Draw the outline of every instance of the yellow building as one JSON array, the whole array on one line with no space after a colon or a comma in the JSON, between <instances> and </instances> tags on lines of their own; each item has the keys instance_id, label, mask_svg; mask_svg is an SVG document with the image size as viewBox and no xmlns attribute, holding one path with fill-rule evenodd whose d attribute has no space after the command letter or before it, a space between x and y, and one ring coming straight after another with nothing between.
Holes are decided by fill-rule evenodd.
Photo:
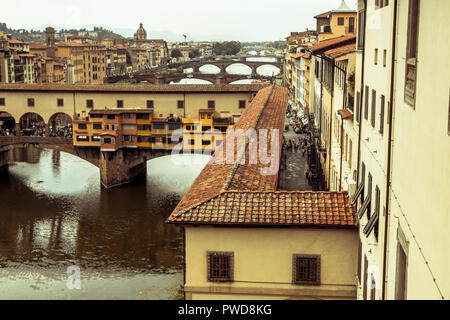
<instances>
[{"instance_id":1,"label":"yellow building","mask_svg":"<svg viewBox=\"0 0 450 320\"><path fill-rule=\"evenodd\" d=\"M64 42L59 42L57 45L57 57L65 59L70 67L68 72L69 76L68 83L79 84L102 84L104 79L106 76L106 48L102 46L92 43Z\"/></svg>"},{"instance_id":2,"label":"yellow building","mask_svg":"<svg viewBox=\"0 0 450 320\"><path fill-rule=\"evenodd\" d=\"M357 15L356 11L348 7L344 0L342 2L339 8L315 16L317 24L317 32L319 32L319 41L346 35L356 35L356 19Z\"/></svg>"}]
</instances>

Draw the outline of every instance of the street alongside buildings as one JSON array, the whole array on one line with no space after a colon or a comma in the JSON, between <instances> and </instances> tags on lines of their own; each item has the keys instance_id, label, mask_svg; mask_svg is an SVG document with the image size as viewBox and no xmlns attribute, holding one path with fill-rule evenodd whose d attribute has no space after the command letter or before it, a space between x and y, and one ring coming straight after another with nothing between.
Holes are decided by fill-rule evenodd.
<instances>
[{"instance_id":1,"label":"street alongside buildings","mask_svg":"<svg viewBox=\"0 0 450 320\"><path fill-rule=\"evenodd\" d=\"M450 186L446 177L449 170L450 148L447 142L450 122L448 73L438 70L449 70L450 66L444 57L446 50L434 50L433 42L448 45L448 31L444 26L450 6L443 2L408 0L386 1L360 0L356 11L347 10L344 1L338 9L316 16L318 38L311 39L304 32L294 43L289 36L285 60L285 82L290 90L290 103L309 114L313 121L312 131L316 139L316 148L320 155L321 183L323 190L336 191L348 190L358 210L360 240L357 259L358 299L443 299L449 297L450 283L446 271L450 258L449 251L440 245L448 242L448 216L450 205L447 195ZM310 71L309 86L303 71ZM311 68L305 67L309 59Z\"/></svg>"}]
</instances>

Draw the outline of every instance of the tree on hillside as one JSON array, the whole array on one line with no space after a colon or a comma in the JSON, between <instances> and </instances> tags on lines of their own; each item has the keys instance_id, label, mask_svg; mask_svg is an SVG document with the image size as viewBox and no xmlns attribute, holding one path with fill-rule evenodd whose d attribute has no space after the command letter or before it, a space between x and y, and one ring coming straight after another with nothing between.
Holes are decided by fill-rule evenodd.
<instances>
[{"instance_id":1,"label":"tree on hillside","mask_svg":"<svg viewBox=\"0 0 450 320\"><path fill-rule=\"evenodd\" d=\"M240 52L241 48L241 46L240 42L236 41L227 41L229 42L214 43L213 48L215 55L235 55Z\"/></svg>"}]
</instances>

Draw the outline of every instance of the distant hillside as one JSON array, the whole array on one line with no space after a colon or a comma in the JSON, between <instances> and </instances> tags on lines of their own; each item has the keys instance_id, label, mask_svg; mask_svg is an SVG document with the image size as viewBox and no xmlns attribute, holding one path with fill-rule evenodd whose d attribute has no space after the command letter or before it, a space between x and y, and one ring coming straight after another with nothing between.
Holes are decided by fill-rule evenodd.
<instances>
[{"instance_id":1,"label":"distant hillside","mask_svg":"<svg viewBox=\"0 0 450 320\"><path fill-rule=\"evenodd\" d=\"M87 36L92 38L96 40L100 40L106 38L123 38L122 36L109 30L105 29L102 27L93 27L93 30L81 29L78 30L74 29L69 30L63 29L55 30L55 36L57 41L63 41L69 36L74 35ZM45 41L45 33L42 29L40 30L11 29L7 27L6 23L0 23L0 31L6 32L12 34L12 37L18 39L29 42L40 41Z\"/></svg>"}]
</instances>

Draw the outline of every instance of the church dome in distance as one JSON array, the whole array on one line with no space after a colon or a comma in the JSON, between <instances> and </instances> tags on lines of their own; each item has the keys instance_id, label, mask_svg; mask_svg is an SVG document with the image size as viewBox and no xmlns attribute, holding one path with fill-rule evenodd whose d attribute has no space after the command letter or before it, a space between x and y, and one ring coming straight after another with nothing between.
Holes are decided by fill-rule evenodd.
<instances>
[{"instance_id":1,"label":"church dome in distance","mask_svg":"<svg viewBox=\"0 0 450 320\"><path fill-rule=\"evenodd\" d=\"M145 29L144 30L143 25L141 22L140 25L135 34L134 35L134 39L137 40L146 40L147 38L147 33Z\"/></svg>"}]
</instances>

